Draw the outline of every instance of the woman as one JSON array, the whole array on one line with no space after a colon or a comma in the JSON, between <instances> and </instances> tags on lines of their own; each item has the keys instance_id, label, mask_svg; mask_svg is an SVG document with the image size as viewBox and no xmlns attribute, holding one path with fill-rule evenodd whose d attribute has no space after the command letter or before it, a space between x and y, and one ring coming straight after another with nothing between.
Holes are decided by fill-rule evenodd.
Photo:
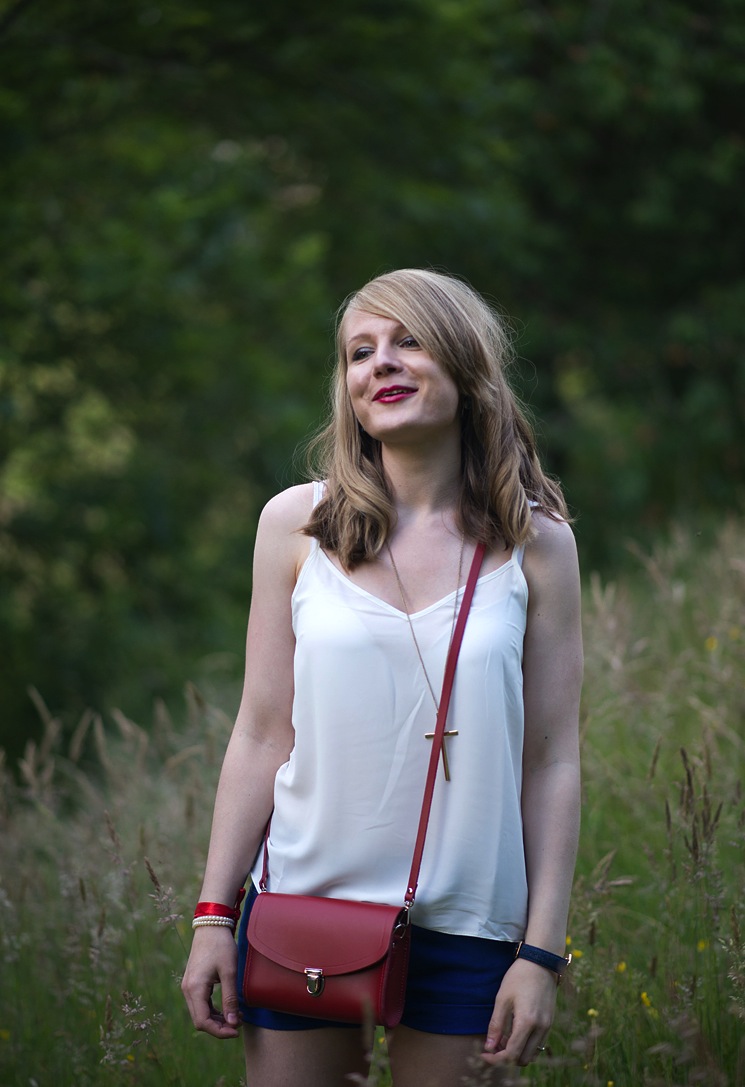
<instances>
[{"instance_id":1,"label":"woman","mask_svg":"<svg viewBox=\"0 0 745 1087\"><path fill-rule=\"evenodd\" d=\"M244 693L218 787L202 901L231 904L250 869L257 883L263 830L271 813L269 890L396 903L406 887L437 700L459 595L478 540L488 547L468 619L448 718L447 775L439 772L413 920L412 956L403 1023L388 1034L388 1048L395 1087L450 1087L480 1064L481 1076L510 1063L526 1065L543 1049L553 1018L579 826L578 709L582 667L578 567L561 491L540 469L531 433L503 376L508 341L499 319L471 288L450 276L410 268L379 276L349 298L341 311L332 419L321 436L325 483L295 486L273 498L262 513L256 543ZM229 925L197 925L183 987L195 1026L219 1038L235 1037L242 1018L249 1087L329 1087L366 1073L367 1055L358 1029L239 1006L236 990L237 956ZM215 984L222 986L222 1013L210 1003ZM245 954L245 922L254 890L245 908L238 945Z\"/></svg>"}]
</instances>

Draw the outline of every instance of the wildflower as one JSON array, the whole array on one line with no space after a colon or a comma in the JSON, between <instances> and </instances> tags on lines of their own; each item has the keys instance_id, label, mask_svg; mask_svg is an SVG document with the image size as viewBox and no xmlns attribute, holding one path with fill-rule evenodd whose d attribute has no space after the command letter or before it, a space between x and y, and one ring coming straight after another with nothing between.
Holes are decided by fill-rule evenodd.
<instances>
[{"instance_id":1,"label":"wildflower","mask_svg":"<svg viewBox=\"0 0 745 1087\"><path fill-rule=\"evenodd\" d=\"M608 1080L607 1083L607 1087L615 1087L614 1081L612 1080Z\"/></svg>"},{"instance_id":2,"label":"wildflower","mask_svg":"<svg viewBox=\"0 0 745 1087\"><path fill-rule=\"evenodd\" d=\"M627 962L623 961L618 962L615 969L617 973L621 974L625 972L627 968Z\"/></svg>"},{"instance_id":3,"label":"wildflower","mask_svg":"<svg viewBox=\"0 0 745 1087\"><path fill-rule=\"evenodd\" d=\"M599 1016L599 1012L596 1008L591 1008L587 1010L587 1015L592 1018L595 1018Z\"/></svg>"},{"instance_id":4,"label":"wildflower","mask_svg":"<svg viewBox=\"0 0 745 1087\"><path fill-rule=\"evenodd\" d=\"M577 960L583 957L583 951L579 949L575 949L572 953L573 960Z\"/></svg>"},{"instance_id":5,"label":"wildflower","mask_svg":"<svg viewBox=\"0 0 745 1087\"><path fill-rule=\"evenodd\" d=\"M704 939L700 939L697 943L697 951L702 952L706 950L709 946L709 942Z\"/></svg>"},{"instance_id":6,"label":"wildflower","mask_svg":"<svg viewBox=\"0 0 745 1087\"><path fill-rule=\"evenodd\" d=\"M11 1031L5 1028L0 1028L0 1041L9 1041L11 1037Z\"/></svg>"},{"instance_id":7,"label":"wildflower","mask_svg":"<svg viewBox=\"0 0 745 1087\"><path fill-rule=\"evenodd\" d=\"M569 947L572 945L572 940L571 936L567 936L566 939L566 946Z\"/></svg>"},{"instance_id":8,"label":"wildflower","mask_svg":"<svg viewBox=\"0 0 745 1087\"><path fill-rule=\"evenodd\" d=\"M734 641L738 639L741 635L741 631L739 627L735 626L731 626L728 631L729 638Z\"/></svg>"},{"instance_id":9,"label":"wildflower","mask_svg":"<svg viewBox=\"0 0 745 1087\"><path fill-rule=\"evenodd\" d=\"M645 1007L650 1008L652 1004L651 1000L648 995L646 991L643 991L640 998Z\"/></svg>"},{"instance_id":10,"label":"wildflower","mask_svg":"<svg viewBox=\"0 0 745 1087\"><path fill-rule=\"evenodd\" d=\"M704 643L705 649L709 652L714 652L718 648L719 642L714 635L707 637Z\"/></svg>"}]
</instances>

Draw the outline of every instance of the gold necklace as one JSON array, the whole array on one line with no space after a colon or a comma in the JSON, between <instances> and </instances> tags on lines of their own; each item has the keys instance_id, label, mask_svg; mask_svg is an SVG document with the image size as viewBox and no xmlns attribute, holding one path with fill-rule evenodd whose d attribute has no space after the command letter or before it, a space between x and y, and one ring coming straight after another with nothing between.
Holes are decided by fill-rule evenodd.
<instances>
[{"instance_id":1,"label":"gold necklace","mask_svg":"<svg viewBox=\"0 0 745 1087\"><path fill-rule=\"evenodd\" d=\"M386 541L386 549L395 575L412 638L429 691L437 713L439 713L439 706L423 657L414 627L402 581L389 544ZM456 587L454 597L453 613L448 648L452 642L457 616L459 588L461 583L462 567L465 544L465 535L462 531ZM450 780L449 765L445 743L443 737L442 751L443 767L446 781ZM444 732L444 737L458 735L458 730L449 730ZM434 739L434 732L425 734L425 738Z\"/></svg>"}]
</instances>

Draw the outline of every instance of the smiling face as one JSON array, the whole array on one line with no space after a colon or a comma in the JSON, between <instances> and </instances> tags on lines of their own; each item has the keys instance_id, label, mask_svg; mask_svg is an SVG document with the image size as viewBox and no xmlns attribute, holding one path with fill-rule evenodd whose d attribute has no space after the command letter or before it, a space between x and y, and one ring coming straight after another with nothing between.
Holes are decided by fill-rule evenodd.
<instances>
[{"instance_id":1,"label":"smiling face","mask_svg":"<svg viewBox=\"0 0 745 1087\"><path fill-rule=\"evenodd\" d=\"M454 382L441 365L430 356L399 321L352 308L345 313L342 326L346 364L346 385L352 407L360 424L369 435L385 443L439 440L459 434L459 392Z\"/></svg>"}]
</instances>

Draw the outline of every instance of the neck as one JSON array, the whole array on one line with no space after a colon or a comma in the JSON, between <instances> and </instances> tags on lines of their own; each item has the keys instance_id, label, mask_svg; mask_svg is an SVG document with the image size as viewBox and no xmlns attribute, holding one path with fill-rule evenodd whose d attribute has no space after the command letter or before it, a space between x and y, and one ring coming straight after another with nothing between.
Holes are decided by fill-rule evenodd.
<instances>
[{"instance_id":1,"label":"neck","mask_svg":"<svg viewBox=\"0 0 745 1087\"><path fill-rule=\"evenodd\" d=\"M400 517L405 519L456 509L461 484L459 443L454 451L450 443L444 442L436 450L399 446L394 448L383 446L383 466L392 489L395 505Z\"/></svg>"}]
</instances>

